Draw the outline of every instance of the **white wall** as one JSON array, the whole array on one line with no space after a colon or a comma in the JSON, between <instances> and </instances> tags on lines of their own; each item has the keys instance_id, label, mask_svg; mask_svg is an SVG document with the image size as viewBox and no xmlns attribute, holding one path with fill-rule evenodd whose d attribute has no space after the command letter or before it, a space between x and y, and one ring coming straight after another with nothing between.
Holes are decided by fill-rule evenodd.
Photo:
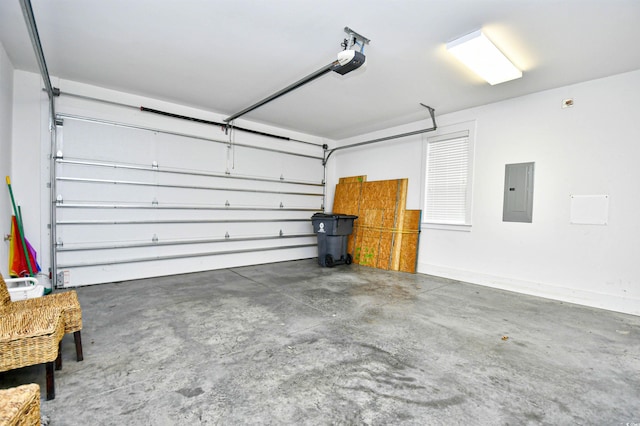
<instances>
[{"instance_id":1,"label":"white wall","mask_svg":"<svg viewBox=\"0 0 640 426\"><path fill-rule=\"evenodd\" d=\"M640 199L637 184L640 180L640 168L637 164L640 153L640 104L637 99L640 86L640 70L611 77L578 84L437 117L441 132L447 125L476 120L472 224L471 232L423 229L420 241L419 272L463 280L488 286L640 315L640 227L639 223ZM408 208L423 208L424 137L412 137L352 150L337 151L335 155L336 171L331 180L334 184L339 176L367 174L371 180L406 177L410 178ZM502 222L502 204L505 163L535 162L535 182L533 224ZM580 195L608 194L610 201L608 225L570 225L570 198L571 194ZM339 142L351 143L429 126L429 121L409 125ZM564 98L573 98L576 106L562 110L561 103Z\"/></svg>"},{"instance_id":2,"label":"white wall","mask_svg":"<svg viewBox=\"0 0 640 426\"><path fill-rule=\"evenodd\" d=\"M11 174L11 147L12 125L13 78L13 67L1 43L0 45L0 176L3 180L2 183L4 187L4 177ZM3 188L0 192L0 233L3 237L10 232L11 205L8 190ZM9 242L3 240L0 247L0 272L4 277L8 277L8 256Z\"/></svg>"}]
</instances>

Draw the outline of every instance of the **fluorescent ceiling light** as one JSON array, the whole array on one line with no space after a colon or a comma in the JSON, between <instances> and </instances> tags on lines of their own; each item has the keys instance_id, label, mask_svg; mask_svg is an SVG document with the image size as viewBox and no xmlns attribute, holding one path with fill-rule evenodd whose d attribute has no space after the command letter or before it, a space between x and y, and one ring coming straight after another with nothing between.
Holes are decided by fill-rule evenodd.
<instances>
[{"instance_id":1,"label":"fluorescent ceiling light","mask_svg":"<svg viewBox=\"0 0 640 426\"><path fill-rule=\"evenodd\" d=\"M474 72L492 85L515 79L522 77L522 72L514 66L505 55L479 30L451 42L446 45L447 50Z\"/></svg>"}]
</instances>

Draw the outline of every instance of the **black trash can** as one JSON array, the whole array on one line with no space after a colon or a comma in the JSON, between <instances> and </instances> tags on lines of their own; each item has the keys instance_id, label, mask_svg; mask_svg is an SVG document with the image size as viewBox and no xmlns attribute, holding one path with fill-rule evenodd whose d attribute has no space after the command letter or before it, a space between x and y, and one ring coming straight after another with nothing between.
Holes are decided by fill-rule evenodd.
<instances>
[{"instance_id":1,"label":"black trash can","mask_svg":"<svg viewBox=\"0 0 640 426\"><path fill-rule=\"evenodd\" d=\"M313 225L314 231L317 235L318 247L318 263L322 266L331 267L338 264L351 264L353 259L351 254L347 253L347 244L348 236L352 233L354 221L359 216L327 213L315 213L311 218Z\"/></svg>"}]
</instances>

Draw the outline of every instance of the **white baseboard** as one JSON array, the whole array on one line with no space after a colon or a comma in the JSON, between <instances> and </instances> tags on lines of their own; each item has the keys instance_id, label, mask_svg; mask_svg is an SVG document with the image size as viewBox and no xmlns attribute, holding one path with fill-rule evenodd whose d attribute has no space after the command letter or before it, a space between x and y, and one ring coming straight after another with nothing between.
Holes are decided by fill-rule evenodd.
<instances>
[{"instance_id":1,"label":"white baseboard","mask_svg":"<svg viewBox=\"0 0 640 426\"><path fill-rule=\"evenodd\" d=\"M623 313L640 316L640 299L569 288L543 283L539 283L467 271L419 262L417 269L418 273L431 275L509 291L592 307Z\"/></svg>"}]
</instances>

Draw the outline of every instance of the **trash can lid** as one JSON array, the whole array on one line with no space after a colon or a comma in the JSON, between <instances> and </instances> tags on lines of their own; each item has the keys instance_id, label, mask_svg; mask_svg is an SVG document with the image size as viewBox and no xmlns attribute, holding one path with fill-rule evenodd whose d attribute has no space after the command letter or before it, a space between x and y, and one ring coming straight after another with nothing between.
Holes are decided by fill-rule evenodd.
<instances>
[{"instance_id":1,"label":"trash can lid","mask_svg":"<svg viewBox=\"0 0 640 426\"><path fill-rule=\"evenodd\" d=\"M354 215L348 215L336 213L323 213L319 212L314 214L313 213L312 219L354 219L354 220L358 218L358 216Z\"/></svg>"}]
</instances>

